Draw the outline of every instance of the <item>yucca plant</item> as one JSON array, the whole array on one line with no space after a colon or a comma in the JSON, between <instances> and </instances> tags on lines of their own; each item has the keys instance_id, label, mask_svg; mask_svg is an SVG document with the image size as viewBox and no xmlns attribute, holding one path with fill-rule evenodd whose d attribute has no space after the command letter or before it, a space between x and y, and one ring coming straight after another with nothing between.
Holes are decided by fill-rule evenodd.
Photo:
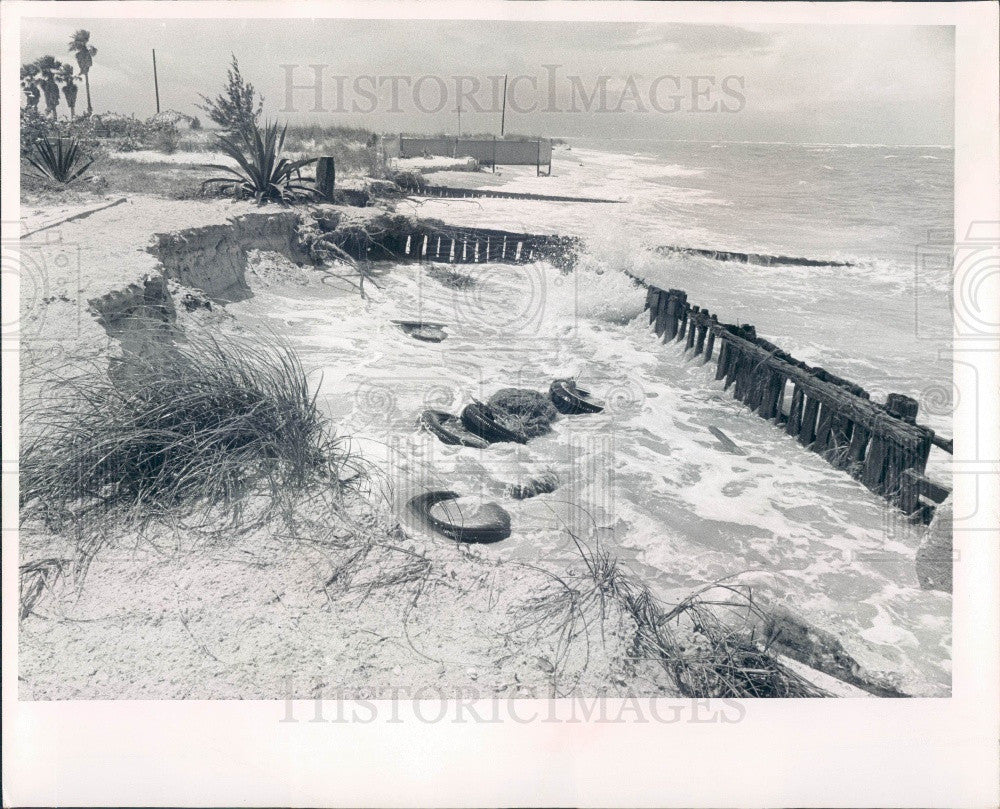
<instances>
[{"instance_id":1,"label":"yucca plant","mask_svg":"<svg viewBox=\"0 0 1000 809\"><path fill-rule=\"evenodd\" d=\"M260 203L270 200L288 202L295 198L311 195L315 189L313 185L302 182L301 168L315 162L318 158L291 160L281 157L287 129L287 124L279 133L278 122L260 127L255 125L246 127L238 136L219 136L217 142L219 148L238 163L238 167L211 165L207 167L226 172L232 176L210 178L202 183L203 187L214 186L252 197Z\"/></svg>"},{"instance_id":2,"label":"yucca plant","mask_svg":"<svg viewBox=\"0 0 1000 809\"><path fill-rule=\"evenodd\" d=\"M96 158L89 158L83 153L77 140L72 138L44 138L37 141L33 152L27 156L28 162L45 178L64 185L80 179Z\"/></svg>"}]
</instances>

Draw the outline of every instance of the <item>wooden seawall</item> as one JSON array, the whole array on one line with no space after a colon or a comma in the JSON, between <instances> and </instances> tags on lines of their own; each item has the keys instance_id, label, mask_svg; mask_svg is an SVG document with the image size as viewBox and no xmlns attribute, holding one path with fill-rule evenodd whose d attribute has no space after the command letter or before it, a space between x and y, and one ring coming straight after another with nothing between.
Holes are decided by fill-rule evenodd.
<instances>
[{"instance_id":1,"label":"wooden seawall","mask_svg":"<svg viewBox=\"0 0 1000 809\"><path fill-rule=\"evenodd\" d=\"M463 264L494 262L498 263L521 264L544 259L562 268L573 265L580 240L570 237L521 233L493 229L432 226L419 226L407 233L395 233L360 239L345 239L339 246L354 258L363 260L424 261Z\"/></svg>"},{"instance_id":2,"label":"wooden seawall","mask_svg":"<svg viewBox=\"0 0 1000 809\"><path fill-rule=\"evenodd\" d=\"M798 360L757 335L753 326L724 324L706 309L690 304L684 291L673 289L665 290L640 282L647 287L646 305L650 323L664 342L676 341L707 362L716 359L716 377L756 414L771 421L838 468L844 470L918 522L929 523L936 505L948 496L949 490L922 477L933 445L952 453L952 441L937 437L931 429L916 423L917 401L901 394L890 394L885 404L876 404L862 387Z\"/></svg>"}]
</instances>

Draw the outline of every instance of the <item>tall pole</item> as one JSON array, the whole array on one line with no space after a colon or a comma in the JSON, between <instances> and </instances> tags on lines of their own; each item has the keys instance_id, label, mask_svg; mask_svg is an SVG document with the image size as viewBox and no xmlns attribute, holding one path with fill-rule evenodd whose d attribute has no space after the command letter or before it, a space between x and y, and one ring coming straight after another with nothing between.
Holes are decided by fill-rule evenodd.
<instances>
[{"instance_id":1,"label":"tall pole","mask_svg":"<svg viewBox=\"0 0 1000 809\"><path fill-rule=\"evenodd\" d=\"M501 130L501 139L504 135L505 129L505 114L506 106L507 84L508 77L506 73L504 78L503 99L502 109Z\"/></svg>"},{"instance_id":2,"label":"tall pole","mask_svg":"<svg viewBox=\"0 0 1000 809\"><path fill-rule=\"evenodd\" d=\"M155 49L152 49L154 79L154 85L156 100L156 109L158 115L160 112L160 103L158 87L157 67Z\"/></svg>"},{"instance_id":3,"label":"tall pole","mask_svg":"<svg viewBox=\"0 0 1000 809\"><path fill-rule=\"evenodd\" d=\"M462 134L461 121L461 105L460 98L457 105L458 123L458 135L460 138Z\"/></svg>"}]
</instances>

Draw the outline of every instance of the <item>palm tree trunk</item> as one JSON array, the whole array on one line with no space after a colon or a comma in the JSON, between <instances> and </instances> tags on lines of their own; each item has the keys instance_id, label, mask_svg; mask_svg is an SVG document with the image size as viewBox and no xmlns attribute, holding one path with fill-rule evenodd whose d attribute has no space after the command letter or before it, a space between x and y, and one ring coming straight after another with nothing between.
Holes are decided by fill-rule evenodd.
<instances>
[{"instance_id":1,"label":"palm tree trunk","mask_svg":"<svg viewBox=\"0 0 1000 809\"><path fill-rule=\"evenodd\" d=\"M87 107L88 115L92 114L91 96L90 92L89 79L89 72L84 74L87 100Z\"/></svg>"}]
</instances>

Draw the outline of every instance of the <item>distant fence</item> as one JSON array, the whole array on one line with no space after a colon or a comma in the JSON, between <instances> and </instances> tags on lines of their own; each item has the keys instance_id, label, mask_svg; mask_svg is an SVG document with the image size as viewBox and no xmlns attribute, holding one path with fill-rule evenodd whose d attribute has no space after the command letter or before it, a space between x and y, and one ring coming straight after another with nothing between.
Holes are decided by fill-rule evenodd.
<instances>
[{"instance_id":1,"label":"distant fence","mask_svg":"<svg viewBox=\"0 0 1000 809\"><path fill-rule=\"evenodd\" d=\"M592 203L617 204L624 201L605 198L600 198L569 196L546 195L518 192L507 192L490 189L471 189L432 185L427 185L415 190L410 190L409 193L415 196L420 196L446 198L479 198L512 199L535 201Z\"/></svg>"},{"instance_id":2,"label":"distant fence","mask_svg":"<svg viewBox=\"0 0 1000 809\"><path fill-rule=\"evenodd\" d=\"M417 138L405 137L401 135L399 153L401 158L418 157L427 155L458 158L465 157L475 158L481 165L535 165L538 169L542 165L546 165L551 173L552 140L519 141L500 139L464 139L455 137Z\"/></svg>"},{"instance_id":3,"label":"distant fence","mask_svg":"<svg viewBox=\"0 0 1000 809\"><path fill-rule=\"evenodd\" d=\"M890 394L883 406L872 401L866 390L821 368L810 367L757 335L753 326L723 324L706 309L688 304L686 293L676 289L664 290L638 281L647 287L646 310L657 335L665 341L683 341L685 349L710 362L716 342L719 346L715 379L725 380L725 388L760 417L773 421L804 445L919 521L929 523L936 505L946 499L950 490L923 477L932 444L952 453L952 441L935 435L932 429L916 424L918 401L900 394ZM790 397L785 389L791 383Z\"/></svg>"}]
</instances>

